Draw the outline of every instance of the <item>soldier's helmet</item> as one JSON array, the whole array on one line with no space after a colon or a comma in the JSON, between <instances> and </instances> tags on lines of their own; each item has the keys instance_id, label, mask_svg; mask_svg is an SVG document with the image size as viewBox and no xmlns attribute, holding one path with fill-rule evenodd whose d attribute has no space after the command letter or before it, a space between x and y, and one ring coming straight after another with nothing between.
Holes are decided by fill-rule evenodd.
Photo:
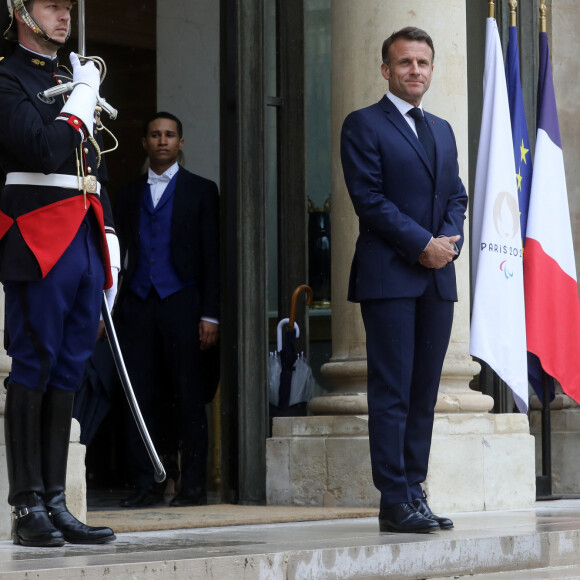
<instances>
[{"instance_id":1,"label":"soldier's helmet","mask_svg":"<svg viewBox=\"0 0 580 580\"><path fill-rule=\"evenodd\" d=\"M62 43L54 41L36 22L32 16L28 11L26 7L27 0L6 0L7 10L7 14L3 9L0 19L4 33L4 39L10 41L17 41L17 35L16 19L14 17L14 11L18 12L28 27L36 34L48 41L54 42L60 46Z\"/></svg>"}]
</instances>

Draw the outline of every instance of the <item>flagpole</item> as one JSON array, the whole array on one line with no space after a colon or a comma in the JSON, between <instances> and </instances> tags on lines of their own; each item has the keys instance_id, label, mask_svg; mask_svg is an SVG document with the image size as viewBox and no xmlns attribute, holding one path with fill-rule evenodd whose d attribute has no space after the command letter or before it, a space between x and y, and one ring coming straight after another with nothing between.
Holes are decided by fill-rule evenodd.
<instances>
[{"instance_id":1,"label":"flagpole","mask_svg":"<svg viewBox=\"0 0 580 580\"><path fill-rule=\"evenodd\" d=\"M516 13L517 7L517 0L511 0L509 1L510 9L510 26L514 27L517 26L517 11Z\"/></svg>"},{"instance_id":2,"label":"flagpole","mask_svg":"<svg viewBox=\"0 0 580 580\"><path fill-rule=\"evenodd\" d=\"M539 20L539 32L542 33L546 33L547 31L546 18L546 12L547 10L546 5L544 1L542 1L539 8L540 15Z\"/></svg>"},{"instance_id":3,"label":"flagpole","mask_svg":"<svg viewBox=\"0 0 580 580\"><path fill-rule=\"evenodd\" d=\"M541 422L542 444L542 475L536 478L536 500L553 500L558 498L553 496L552 489L552 472L551 449L551 411L550 407L551 391L551 385L550 380L546 372L542 369L542 401ZM546 3L542 1L539 8L539 33L546 33L547 29L546 24Z\"/></svg>"},{"instance_id":4,"label":"flagpole","mask_svg":"<svg viewBox=\"0 0 580 580\"><path fill-rule=\"evenodd\" d=\"M494 0L490 0L489 2L488 9L488 17L491 18L495 18L495 4Z\"/></svg>"}]
</instances>

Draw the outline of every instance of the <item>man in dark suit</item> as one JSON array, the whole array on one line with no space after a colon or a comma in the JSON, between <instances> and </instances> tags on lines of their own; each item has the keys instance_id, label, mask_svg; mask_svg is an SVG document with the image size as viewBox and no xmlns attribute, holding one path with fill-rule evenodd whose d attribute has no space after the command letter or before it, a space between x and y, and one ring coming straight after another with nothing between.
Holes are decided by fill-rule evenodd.
<instances>
[{"instance_id":1,"label":"man in dark suit","mask_svg":"<svg viewBox=\"0 0 580 580\"><path fill-rule=\"evenodd\" d=\"M175 426L180 443L181 491L170 501L173 506L200 505L206 502L208 432L200 357L202 351L215 346L218 337L219 301L219 198L217 184L179 167L178 160L183 144L182 123L171 113L159 112L146 122L142 142L149 159L149 171L120 192L114 210L121 247L122 281L115 312L121 346L139 405L153 441L162 444L168 428ZM121 507L140 507L162 503L162 490L154 481L153 470L133 421L129 419L126 444L129 469L135 488L134 494L121 502ZM161 410L172 402L170 422L164 421Z\"/></svg>"},{"instance_id":2,"label":"man in dark suit","mask_svg":"<svg viewBox=\"0 0 580 580\"><path fill-rule=\"evenodd\" d=\"M379 522L381 531L408 532L426 532L453 527L452 520L432 515L421 486L426 478L439 380L451 332L454 303L457 299L454 263L462 245L467 196L458 174L456 142L450 125L444 120L422 111L422 97L429 87L433 68L434 50L430 36L420 29L409 27L394 33L383 44L381 69L383 77L389 82L389 92L378 103L352 113L344 121L341 138L341 156L345 181L361 226L352 265L348 299L359 303L366 331L368 379L369 435L373 480L381 495Z\"/></svg>"}]
</instances>

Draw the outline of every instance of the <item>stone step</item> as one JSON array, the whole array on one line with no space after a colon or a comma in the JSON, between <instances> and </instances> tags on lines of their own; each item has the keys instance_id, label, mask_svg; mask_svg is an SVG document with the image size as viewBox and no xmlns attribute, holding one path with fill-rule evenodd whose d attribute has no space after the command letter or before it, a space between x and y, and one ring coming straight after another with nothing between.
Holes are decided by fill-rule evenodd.
<instances>
[{"instance_id":1,"label":"stone step","mask_svg":"<svg viewBox=\"0 0 580 580\"><path fill-rule=\"evenodd\" d=\"M495 572L490 574L460 575L433 578L430 580L526 580L576 580L580 579L580 566L569 566L567 567L559 567L520 571L500 572Z\"/></svg>"},{"instance_id":2,"label":"stone step","mask_svg":"<svg viewBox=\"0 0 580 580\"><path fill-rule=\"evenodd\" d=\"M166 580L195 579L294 580L391 579L410 580L442 578L527 578L579 578L580 528L580 501L542 502L533 509L508 511L450 514L455 523L455 529L429 534L380 534L376 517L353 518L337 520L195 528L119 534L116 542L99 546L72 546L39 549L16 546L7 541L0 543L0 579L5 580L21 580L35 578L43 580L110 579ZM160 517L171 518L165 510ZM150 516L152 522L156 513L153 509Z\"/></svg>"}]
</instances>

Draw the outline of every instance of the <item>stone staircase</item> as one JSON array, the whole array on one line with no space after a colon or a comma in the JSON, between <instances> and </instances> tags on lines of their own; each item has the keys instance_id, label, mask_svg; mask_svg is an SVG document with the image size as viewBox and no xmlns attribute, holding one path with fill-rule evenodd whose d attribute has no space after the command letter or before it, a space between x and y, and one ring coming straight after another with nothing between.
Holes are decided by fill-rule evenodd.
<instances>
[{"instance_id":1,"label":"stone staircase","mask_svg":"<svg viewBox=\"0 0 580 580\"><path fill-rule=\"evenodd\" d=\"M486 574L464 575L460 575L440 577L432 580L448 580L453 579L468 580L576 580L580 579L580 566L566 566L564 567L543 568L541 569L520 571L502 572L497 572Z\"/></svg>"},{"instance_id":2,"label":"stone staircase","mask_svg":"<svg viewBox=\"0 0 580 580\"><path fill-rule=\"evenodd\" d=\"M141 579L284 580L396 579L474 578L478 580L580 578L580 501L576 499L537 503L534 509L453 514L454 530L423 535L379 534L376 517L368 517L302 522L211 527L119 534L116 542L100 546L66 546L62 548L38 549L15 546L8 541L0 542L0 579L5 580L120 579ZM170 518L166 511L159 517Z\"/></svg>"}]
</instances>

